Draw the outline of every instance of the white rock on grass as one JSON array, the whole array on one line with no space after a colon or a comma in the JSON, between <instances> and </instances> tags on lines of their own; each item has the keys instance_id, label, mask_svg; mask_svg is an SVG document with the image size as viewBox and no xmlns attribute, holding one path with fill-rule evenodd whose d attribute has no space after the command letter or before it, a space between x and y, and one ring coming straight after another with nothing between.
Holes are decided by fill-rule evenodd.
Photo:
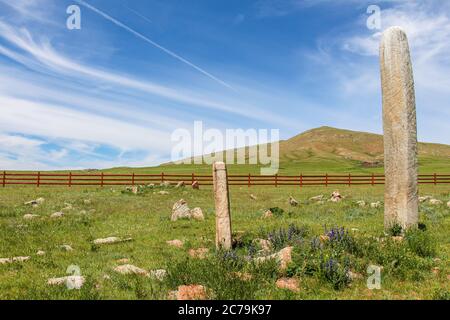
<instances>
[{"instance_id":1,"label":"white rock on grass","mask_svg":"<svg viewBox=\"0 0 450 320\"><path fill-rule=\"evenodd\" d=\"M0 258L0 265L5 264L17 263L21 263L27 261L31 259L32 258L28 256L24 256L22 257L4 258Z\"/></svg>"},{"instance_id":2,"label":"white rock on grass","mask_svg":"<svg viewBox=\"0 0 450 320\"><path fill-rule=\"evenodd\" d=\"M58 219L64 217L64 213L62 212L57 212L53 213L50 217L54 219Z\"/></svg>"},{"instance_id":3,"label":"white rock on grass","mask_svg":"<svg viewBox=\"0 0 450 320\"><path fill-rule=\"evenodd\" d=\"M430 199L429 202L431 205L442 205L443 203L443 201L436 199Z\"/></svg>"},{"instance_id":4,"label":"white rock on grass","mask_svg":"<svg viewBox=\"0 0 450 320\"><path fill-rule=\"evenodd\" d=\"M44 251L40 250L38 251L37 251L36 255L41 256L45 255L47 253Z\"/></svg>"},{"instance_id":5,"label":"white rock on grass","mask_svg":"<svg viewBox=\"0 0 450 320\"><path fill-rule=\"evenodd\" d=\"M26 205L37 206L43 204L45 200L44 198L40 198L33 200L23 203Z\"/></svg>"},{"instance_id":6,"label":"white rock on grass","mask_svg":"<svg viewBox=\"0 0 450 320\"><path fill-rule=\"evenodd\" d=\"M299 202L291 196L289 198L289 204L292 206L298 206L299 204Z\"/></svg>"},{"instance_id":7,"label":"white rock on grass","mask_svg":"<svg viewBox=\"0 0 450 320\"><path fill-rule=\"evenodd\" d=\"M255 258L255 262L258 263L262 263L269 260L273 260L275 259L279 264L280 271L281 270L286 270L287 266L292 262L292 253L293 247L287 247L274 254L268 256Z\"/></svg>"},{"instance_id":8,"label":"white rock on grass","mask_svg":"<svg viewBox=\"0 0 450 320\"><path fill-rule=\"evenodd\" d=\"M195 208L190 211L190 215L193 219L198 220L203 220L205 219L204 216L202 209L197 207L198 208Z\"/></svg>"},{"instance_id":9,"label":"white rock on grass","mask_svg":"<svg viewBox=\"0 0 450 320\"><path fill-rule=\"evenodd\" d=\"M150 273L150 277L159 281L164 281L164 280L167 275L167 271L163 269L160 269L156 270L151 270Z\"/></svg>"},{"instance_id":10,"label":"white rock on grass","mask_svg":"<svg viewBox=\"0 0 450 320\"><path fill-rule=\"evenodd\" d=\"M149 277L149 272L145 270L130 264L124 264L126 265L121 265L114 268L114 271L121 274L126 275L134 274Z\"/></svg>"},{"instance_id":11,"label":"white rock on grass","mask_svg":"<svg viewBox=\"0 0 450 320\"><path fill-rule=\"evenodd\" d=\"M379 200L378 202L372 203L370 205L371 208L377 208L381 207L381 203Z\"/></svg>"},{"instance_id":12,"label":"white rock on grass","mask_svg":"<svg viewBox=\"0 0 450 320\"><path fill-rule=\"evenodd\" d=\"M430 196L422 196L418 198L420 203L425 202L429 200L433 198Z\"/></svg>"},{"instance_id":13,"label":"white rock on grass","mask_svg":"<svg viewBox=\"0 0 450 320\"><path fill-rule=\"evenodd\" d=\"M23 217L23 219L28 220L32 220L40 217L39 215L33 214L25 214Z\"/></svg>"},{"instance_id":14,"label":"white rock on grass","mask_svg":"<svg viewBox=\"0 0 450 320\"><path fill-rule=\"evenodd\" d=\"M355 203L360 207L365 207L366 206L366 202L362 200L358 201Z\"/></svg>"},{"instance_id":15,"label":"white rock on grass","mask_svg":"<svg viewBox=\"0 0 450 320\"><path fill-rule=\"evenodd\" d=\"M60 248L65 251L69 252L74 250L70 245L64 244L65 245L61 245Z\"/></svg>"},{"instance_id":16,"label":"white rock on grass","mask_svg":"<svg viewBox=\"0 0 450 320\"><path fill-rule=\"evenodd\" d=\"M122 238L114 237L107 237L109 238L97 239L92 242L96 245L114 244L126 242L132 241L132 238L120 239Z\"/></svg>"},{"instance_id":17,"label":"white rock on grass","mask_svg":"<svg viewBox=\"0 0 450 320\"><path fill-rule=\"evenodd\" d=\"M53 286L57 286L66 285L68 289L74 289L78 290L81 289L85 282L85 278L82 276L67 276L65 277L48 279L47 284Z\"/></svg>"},{"instance_id":18,"label":"white rock on grass","mask_svg":"<svg viewBox=\"0 0 450 320\"><path fill-rule=\"evenodd\" d=\"M308 200L313 201L319 201L323 200L324 196L325 195L320 195L312 197Z\"/></svg>"}]
</instances>

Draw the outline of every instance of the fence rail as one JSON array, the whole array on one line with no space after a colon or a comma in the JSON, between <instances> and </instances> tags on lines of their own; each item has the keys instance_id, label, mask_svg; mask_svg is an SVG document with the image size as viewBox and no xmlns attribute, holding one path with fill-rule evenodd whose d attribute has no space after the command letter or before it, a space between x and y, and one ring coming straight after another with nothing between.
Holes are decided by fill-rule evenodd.
<instances>
[{"instance_id":1,"label":"fence rail","mask_svg":"<svg viewBox=\"0 0 450 320\"><path fill-rule=\"evenodd\" d=\"M9 185L29 185L38 187L45 186L99 186L103 187L110 186L117 186L144 185L168 182L172 184L176 184L182 181L187 184L191 184L196 181L201 185L212 185L212 175L204 175L192 173L188 174L169 174L165 173L155 174L112 174L100 173L94 174L72 173L43 173L39 172L29 173L12 173L4 171L0 174L0 182L3 188ZM359 175L351 174L297 175L284 175L264 176L247 174L249 175L228 175L229 186L272 186L276 187L285 186L296 186L300 187L313 186L322 186L345 185L349 186L358 185L383 185L385 180L385 176L378 174L363 174ZM419 184L450 184L450 174L435 174L429 174L419 175L418 180Z\"/></svg>"}]
</instances>

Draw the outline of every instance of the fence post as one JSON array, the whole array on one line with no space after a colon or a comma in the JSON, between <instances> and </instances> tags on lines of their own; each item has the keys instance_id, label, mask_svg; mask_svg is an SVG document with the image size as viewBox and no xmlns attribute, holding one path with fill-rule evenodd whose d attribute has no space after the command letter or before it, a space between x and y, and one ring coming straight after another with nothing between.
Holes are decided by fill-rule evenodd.
<instances>
[{"instance_id":1,"label":"fence post","mask_svg":"<svg viewBox=\"0 0 450 320\"><path fill-rule=\"evenodd\" d=\"M3 179L2 184L4 188L6 185L6 171L3 171Z\"/></svg>"},{"instance_id":2,"label":"fence post","mask_svg":"<svg viewBox=\"0 0 450 320\"><path fill-rule=\"evenodd\" d=\"M37 177L37 186L39 189L40 185L40 177L41 173L39 170Z\"/></svg>"},{"instance_id":3,"label":"fence post","mask_svg":"<svg viewBox=\"0 0 450 320\"><path fill-rule=\"evenodd\" d=\"M164 183L165 181L164 171L163 173L162 171L161 176L161 183Z\"/></svg>"},{"instance_id":4,"label":"fence post","mask_svg":"<svg viewBox=\"0 0 450 320\"><path fill-rule=\"evenodd\" d=\"M101 176L101 186L103 189L104 185L104 174L102 171Z\"/></svg>"},{"instance_id":5,"label":"fence post","mask_svg":"<svg viewBox=\"0 0 450 320\"><path fill-rule=\"evenodd\" d=\"M348 182L349 187L351 187L351 173L349 173L349 177Z\"/></svg>"},{"instance_id":6,"label":"fence post","mask_svg":"<svg viewBox=\"0 0 450 320\"><path fill-rule=\"evenodd\" d=\"M69 172L69 179L68 184L70 189L72 186L72 172Z\"/></svg>"},{"instance_id":7,"label":"fence post","mask_svg":"<svg viewBox=\"0 0 450 320\"><path fill-rule=\"evenodd\" d=\"M193 185L195 181L195 173L192 173L191 178L191 185Z\"/></svg>"},{"instance_id":8,"label":"fence post","mask_svg":"<svg viewBox=\"0 0 450 320\"><path fill-rule=\"evenodd\" d=\"M303 186L303 175L301 172L300 177L300 188L304 187Z\"/></svg>"},{"instance_id":9,"label":"fence post","mask_svg":"<svg viewBox=\"0 0 450 320\"><path fill-rule=\"evenodd\" d=\"M135 173L133 173L132 176L132 186L136 185L135 184Z\"/></svg>"},{"instance_id":10,"label":"fence post","mask_svg":"<svg viewBox=\"0 0 450 320\"><path fill-rule=\"evenodd\" d=\"M434 185L437 185L437 175L438 174L434 173Z\"/></svg>"},{"instance_id":11,"label":"fence post","mask_svg":"<svg viewBox=\"0 0 450 320\"><path fill-rule=\"evenodd\" d=\"M278 174L276 174L275 177L275 187L278 187Z\"/></svg>"},{"instance_id":12,"label":"fence post","mask_svg":"<svg viewBox=\"0 0 450 320\"><path fill-rule=\"evenodd\" d=\"M325 178L325 184L327 188L328 186L328 173L326 173Z\"/></svg>"},{"instance_id":13,"label":"fence post","mask_svg":"<svg viewBox=\"0 0 450 320\"><path fill-rule=\"evenodd\" d=\"M249 172L248 179L248 186L250 189L251 185L251 175Z\"/></svg>"},{"instance_id":14,"label":"fence post","mask_svg":"<svg viewBox=\"0 0 450 320\"><path fill-rule=\"evenodd\" d=\"M371 183L373 187L375 184L375 175L373 172L372 174Z\"/></svg>"}]
</instances>

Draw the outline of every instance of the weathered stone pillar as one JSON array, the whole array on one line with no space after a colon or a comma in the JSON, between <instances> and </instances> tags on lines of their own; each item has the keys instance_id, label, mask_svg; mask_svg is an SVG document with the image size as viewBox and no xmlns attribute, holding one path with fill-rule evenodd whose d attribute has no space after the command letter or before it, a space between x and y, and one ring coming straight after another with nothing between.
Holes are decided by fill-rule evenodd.
<instances>
[{"instance_id":1,"label":"weathered stone pillar","mask_svg":"<svg viewBox=\"0 0 450 320\"><path fill-rule=\"evenodd\" d=\"M231 225L230 206L226 164L223 162L215 162L213 165L213 178L215 202L216 216L216 245L217 249L223 249L228 250L232 248L232 236Z\"/></svg>"},{"instance_id":2,"label":"weathered stone pillar","mask_svg":"<svg viewBox=\"0 0 450 320\"><path fill-rule=\"evenodd\" d=\"M385 228L398 224L407 229L418 224L418 192L417 181L418 177L417 158L417 139L415 95L413 73L407 36L399 27L392 27L384 32L381 43L380 54L383 109L384 146L385 168Z\"/></svg>"}]
</instances>

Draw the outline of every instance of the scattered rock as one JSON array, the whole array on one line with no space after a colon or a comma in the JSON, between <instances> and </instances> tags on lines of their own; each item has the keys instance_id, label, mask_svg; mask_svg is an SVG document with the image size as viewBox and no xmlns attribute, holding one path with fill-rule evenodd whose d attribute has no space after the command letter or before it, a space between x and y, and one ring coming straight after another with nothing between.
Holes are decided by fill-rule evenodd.
<instances>
[{"instance_id":1,"label":"scattered rock","mask_svg":"<svg viewBox=\"0 0 450 320\"><path fill-rule=\"evenodd\" d=\"M25 214L23 217L23 219L28 220L32 220L36 218L38 218L41 216L34 214Z\"/></svg>"},{"instance_id":2,"label":"scattered rock","mask_svg":"<svg viewBox=\"0 0 450 320\"><path fill-rule=\"evenodd\" d=\"M166 243L170 246L176 247L178 248L182 248L184 246L184 242L180 240L176 239L174 240L166 241Z\"/></svg>"},{"instance_id":3,"label":"scattered rock","mask_svg":"<svg viewBox=\"0 0 450 320\"><path fill-rule=\"evenodd\" d=\"M259 263L264 262L268 260L276 259L279 263L280 267L280 270L284 270L287 268L288 264L292 262L292 253L293 247L287 247L274 254L268 256L255 258L255 262Z\"/></svg>"},{"instance_id":4,"label":"scattered rock","mask_svg":"<svg viewBox=\"0 0 450 320\"><path fill-rule=\"evenodd\" d=\"M333 202L339 202L344 198L340 195L339 191L334 191L331 196L330 201Z\"/></svg>"},{"instance_id":5,"label":"scattered rock","mask_svg":"<svg viewBox=\"0 0 450 320\"><path fill-rule=\"evenodd\" d=\"M298 206L299 204L299 202L291 196L290 196L289 200L289 204L292 206Z\"/></svg>"},{"instance_id":6,"label":"scattered rock","mask_svg":"<svg viewBox=\"0 0 450 320\"><path fill-rule=\"evenodd\" d=\"M191 217L196 220L203 220L205 219L204 216L202 209L197 207L197 208L192 209L190 212Z\"/></svg>"},{"instance_id":7,"label":"scattered rock","mask_svg":"<svg viewBox=\"0 0 450 320\"><path fill-rule=\"evenodd\" d=\"M86 199L83 201L84 205L91 205L92 201L90 199Z\"/></svg>"},{"instance_id":8,"label":"scattered rock","mask_svg":"<svg viewBox=\"0 0 450 320\"><path fill-rule=\"evenodd\" d=\"M250 199L255 200L256 202L257 198L255 195L251 194L250 195Z\"/></svg>"},{"instance_id":9,"label":"scattered rock","mask_svg":"<svg viewBox=\"0 0 450 320\"><path fill-rule=\"evenodd\" d=\"M75 250L69 245L65 244L63 245L61 245L60 248L68 252Z\"/></svg>"},{"instance_id":10,"label":"scattered rock","mask_svg":"<svg viewBox=\"0 0 450 320\"><path fill-rule=\"evenodd\" d=\"M65 277L48 279L48 285L56 286L65 285L70 289L74 289L78 290L81 289L85 282L85 278L82 276L67 276Z\"/></svg>"},{"instance_id":11,"label":"scattered rock","mask_svg":"<svg viewBox=\"0 0 450 320\"><path fill-rule=\"evenodd\" d=\"M377 202L371 203L370 206L372 208L377 208L381 207L381 202L379 201Z\"/></svg>"},{"instance_id":12,"label":"scattered rock","mask_svg":"<svg viewBox=\"0 0 450 320\"><path fill-rule=\"evenodd\" d=\"M317 195L319 196L315 196L309 199L311 201L319 201L323 200L324 196L325 195Z\"/></svg>"},{"instance_id":13,"label":"scattered rock","mask_svg":"<svg viewBox=\"0 0 450 320\"><path fill-rule=\"evenodd\" d=\"M442 205L443 203L443 201L436 199L430 199L429 202L431 205Z\"/></svg>"},{"instance_id":14,"label":"scattered rock","mask_svg":"<svg viewBox=\"0 0 450 320\"><path fill-rule=\"evenodd\" d=\"M179 286L177 291L174 291L169 294L169 297L176 300L186 301L191 300L206 300L207 298L207 294L206 289L204 286L200 285L182 285L184 286Z\"/></svg>"},{"instance_id":15,"label":"scattered rock","mask_svg":"<svg viewBox=\"0 0 450 320\"><path fill-rule=\"evenodd\" d=\"M62 212L56 212L54 213L50 216L51 218L56 219L64 217L64 213Z\"/></svg>"},{"instance_id":16,"label":"scattered rock","mask_svg":"<svg viewBox=\"0 0 450 320\"><path fill-rule=\"evenodd\" d=\"M0 265L4 264L17 263L21 263L27 261L31 259L32 258L28 256L24 256L22 257L4 258L0 258Z\"/></svg>"},{"instance_id":17,"label":"scattered rock","mask_svg":"<svg viewBox=\"0 0 450 320\"><path fill-rule=\"evenodd\" d=\"M199 248L197 249L190 249L189 251L189 255L193 258L201 259L205 259L208 253L209 253L209 249L207 248Z\"/></svg>"},{"instance_id":18,"label":"scattered rock","mask_svg":"<svg viewBox=\"0 0 450 320\"><path fill-rule=\"evenodd\" d=\"M36 255L41 256L45 255L47 253L44 251L40 250L38 251L37 251Z\"/></svg>"},{"instance_id":19,"label":"scattered rock","mask_svg":"<svg viewBox=\"0 0 450 320\"><path fill-rule=\"evenodd\" d=\"M276 285L278 288L283 289L289 290L293 292L298 292L300 291L298 279L292 278L282 278L278 280L277 279Z\"/></svg>"},{"instance_id":20,"label":"scattered rock","mask_svg":"<svg viewBox=\"0 0 450 320\"><path fill-rule=\"evenodd\" d=\"M151 270L150 273L150 277L159 281L164 281L164 280L167 275L167 271L163 269L160 269L156 270Z\"/></svg>"},{"instance_id":21,"label":"scattered rock","mask_svg":"<svg viewBox=\"0 0 450 320\"><path fill-rule=\"evenodd\" d=\"M114 268L114 271L124 275L128 275L133 274L140 275L148 277L149 276L149 272L145 270L130 264L124 264L126 265L121 265Z\"/></svg>"},{"instance_id":22,"label":"scattered rock","mask_svg":"<svg viewBox=\"0 0 450 320\"><path fill-rule=\"evenodd\" d=\"M101 239L97 239L92 242L96 245L113 244L114 244L126 242L132 241L132 238L120 239L122 238L114 237L109 237L107 238Z\"/></svg>"},{"instance_id":23,"label":"scattered rock","mask_svg":"<svg viewBox=\"0 0 450 320\"><path fill-rule=\"evenodd\" d=\"M181 188L185 187L185 182L183 181L179 181L181 182L178 182L175 188Z\"/></svg>"},{"instance_id":24,"label":"scattered rock","mask_svg":"<svg viewBox=\"0 0 450 320\"><path fill-rule=\"evenodd\" d=\"M267 210L263 215L262 218L266 219L274 217L273 216L273 214L271 210Z\"/></svg>"},{"instance_id":25,"label":"scattered rock","mask_svg":"<svg viewBox=\"0 0 450 320\"><path fill-rule=\"evenodd\" d=\"M36 207L34 206L38 206L44 203L45 201L45 199L43 198L37 198L39 199L28 201L30 202L26 202L23 204L28 205L30 205Z\"/></svg>"},{"instance_id":26,"label":"scattered rock","mask_svg":"<svg viewBox=\"0 0 450 320\"><path fill-rule=\"evenodd\" d=\"M185 200L181 199L174 204L172 211L171 221L176 221L179 219L183 219L188 218L188 220L191 216L191 212Z\"/></svg>"},{"instance_id":27,"label":"scattered rock","mask_svg":"<svg viewBox=\"0 0 450 320\"><path fill-rule=\"evenodd\" d=\"M360 207L365 207L366 206L366 202L362 200L358 201L355 203Z\"/></svg>"},{"instance_id":28,"label":"scattered rock","mask_svg":"<svg viewBox=\"0 0 450 320\"><path fill-rule=\"evenodd\" d=\"M159 191L158 194L161 195L169 195L169 192L167 191Z\"/></svg>"},{"instance_id":29,"label":"scattered rock","mask_svg":"<svg viewBox=\"0 0 450 320\"><path fill-rule=\"evenodd\" d=\"M198 190L200 189L200 185L198 181L195 181L191 184L193 185L191 185L194 190Z\"/></svg>"},{"instance_id":30,"label":"scattered rock","mask_svg":"<svg viewBox=\"0 0 450 320\"><path fill-rule=\"evenodd\" d=\"M418 198L420 203L425 202L429 200L433 198L430 196L422 196Z\"/></svg>"},{"instance_id":31,"label":"scattered rock","mask_svg":"<svg viewBox=\"0 0 450 320\"><path fill-rule=\"evenodd\" d=\"M137 193L138 195L138 190L139 190L137 186L132 186L131 188L131 192L136 195Z\"/></svg>"}]
</instances>

